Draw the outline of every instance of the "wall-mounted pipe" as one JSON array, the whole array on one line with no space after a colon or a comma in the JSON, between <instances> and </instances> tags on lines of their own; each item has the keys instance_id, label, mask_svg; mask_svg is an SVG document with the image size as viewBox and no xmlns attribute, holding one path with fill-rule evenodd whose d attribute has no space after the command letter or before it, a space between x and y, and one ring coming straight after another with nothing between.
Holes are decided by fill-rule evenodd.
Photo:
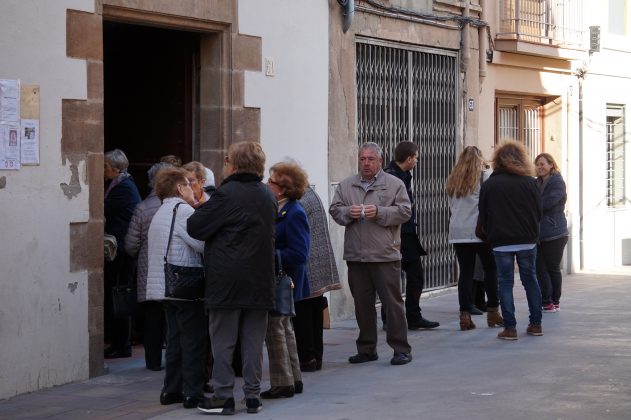
<instances>
[{"instance_id":1,"label":"wall-mounted pipe","mask_svg":"<svg viewBox=\"0 0 631 420\"><path fill-rule=\"evenodd\" d=\"M478 28L479 66L479 77L482 78L486 77L487 71L486 50L487 52L487 27L483 26L479 26ZM486 0L480 0L480 5L481 9L480 14L480 20L485 22L485 14Z\"/></svg>"},{"instance_id":2,"label":"wall-mounted pipe","mask_svg":"<svg viewBox=\"0 0 631 420\"><path fill-rule=\"evenodd\" d=\"M338 2L342 8L343 23L342 26L343 32L346 33L351 26L355 10L354 0L338 0Z\"/></svg>"},{"instance_id":3,"label":"wall-mounted pipe","mask_svg":"<svg viewBox=\"0 0 631 420\"><path fill-rule=\"evenodd\" d=\"M470 11L470 0L465 0L465 7L462 14L465 21L462 25L461 31L462 35L461 48L462 53L461 58L461 72L465 73L467 72L470 59L469 31L469 25L467 21L469 17Z\"/></svg>"}]
</instances>

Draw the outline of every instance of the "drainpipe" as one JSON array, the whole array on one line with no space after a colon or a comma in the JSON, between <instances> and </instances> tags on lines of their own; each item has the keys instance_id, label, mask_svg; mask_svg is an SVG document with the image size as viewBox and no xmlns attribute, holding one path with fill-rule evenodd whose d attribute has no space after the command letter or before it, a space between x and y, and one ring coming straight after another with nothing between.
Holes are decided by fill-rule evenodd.
<instances>
[{"instance_id":1,"label":"drainpipe","mask_svg":"<svg viewBox=\"0 0 631 420\"><path fill-rule=\"evenodd\" d=\"M579 150L579 198L579 267L582 272L584 268L584 191L583 193L584 185L583 171L584 153L584 133L583 126L584 122L583 115L583 83L586 71L586 69L582 68L577 71L579 90L579 109L578 113L579 117L579 128L578 132L579 140L578 144Z\"/></svg>"},{"instance_id":2,"label":"drainpipe","mask_svg":"<svg viewBox=\"0 0 631 420\"><path fill-rule=\"evenodd\" d=\"M338 2L342 8L343 24L342 28L344 33L346 33L350 27L352 23L353 16L355 11L354 0L338 0Z\"/></svg>"},{"instance_id":3,"label":"drainpipe","mask_svg":"<svg viewBox=\"0 0 631 420\"><path fill-rule=\"evenodd\" d=\"M479 78L482 79L486 77L487 62L486 61L487 39L486 35L487 27L480 26L478 29L479 53ZM485 21L485 16L486 0L480 0L480 8L481 6L480 19L481 21Z\"/></svg>"},{"instance_id":4,"label":"drainpipe","mask_svg":"<svg viewBox=\"0 0 631 420\"><path fill-rule=\"evenodd\" d=\"M469 26L468 22L463 24L461 31L462 31L461 51L462 49L461 68L461 72L465 73L467 72L470 59L469 40L468 32ZM465 7L463 11L463 18L469 18L470 10L470 0L465 0Z\"/></svg>"}]
</instances>

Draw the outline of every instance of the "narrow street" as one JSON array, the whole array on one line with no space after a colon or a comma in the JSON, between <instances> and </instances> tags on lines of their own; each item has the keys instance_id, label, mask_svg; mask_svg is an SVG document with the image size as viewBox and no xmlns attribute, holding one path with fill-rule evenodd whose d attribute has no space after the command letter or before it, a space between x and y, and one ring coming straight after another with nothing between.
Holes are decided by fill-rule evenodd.
<instances>
[{"instance_id":1,"label":"narrow street","mask_svg":"<svg viewBox=\"0 0 631 420\"><path fill-rule=\"evenodd\" d=\"M561 312L543 315L544 337L526 336L527 307L520 283L515 287L519 340L513 343L495 339L499 329L486 328L485 316L474 317L478 329L465 332L459 331L457 312L457 295L453 290L421 301L425 316L442 324L437 330L410 331L409 338L413 348L413 363L403 366L390 366L389 361L392 353L385 343L385 333L380 330L379 360L361 365L349 365L346 358L355 352L356 325L353 320L335 323L325 334L325 357L323 371L304 374L305 392L291 399L263 401L263 409L256 418L265 419L493 419L502 420L539 419L630 419L631 411L631 270L612 273L584 273L565 276ZM134 358L109 363L110 374L87 381L20 396L0 403L0 419L33 418L62 419L200 419L203 414L196 409L186 410L177 405L162 407L158 402L163 373L145 370L140 350L136 346ZM237 417L246 417L245 408L240 401L243 397L238 379L236 393ZM269 385L265 375L263 389Z\"/></svg>"}]
</instances>

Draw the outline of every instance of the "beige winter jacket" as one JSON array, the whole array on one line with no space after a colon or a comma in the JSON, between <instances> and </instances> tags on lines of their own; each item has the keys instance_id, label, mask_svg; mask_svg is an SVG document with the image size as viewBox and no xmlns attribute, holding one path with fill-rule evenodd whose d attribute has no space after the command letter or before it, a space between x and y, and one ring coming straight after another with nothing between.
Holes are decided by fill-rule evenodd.
<instances>
[{"instance_id":1,"label":"beige winter jacket","mask_svg":"<svg viewBox=\"0 0 631 420\"><path fill-rule=\"evenodd\" d=\"M397 261L401 260L400 247L400 232L401 224L407 221L411 215L411 206L403 181L381 170L377 175L374 183L365 191L360 182L360 175L353 175L341 181L336 190L329 211L334 220L339 224L346 227L344 245L344 260L358 262L384 262ZM377 205L377 217L371 220L367 219L359 220L350 218L350 205Z\"/></svg>"}]
</instances>

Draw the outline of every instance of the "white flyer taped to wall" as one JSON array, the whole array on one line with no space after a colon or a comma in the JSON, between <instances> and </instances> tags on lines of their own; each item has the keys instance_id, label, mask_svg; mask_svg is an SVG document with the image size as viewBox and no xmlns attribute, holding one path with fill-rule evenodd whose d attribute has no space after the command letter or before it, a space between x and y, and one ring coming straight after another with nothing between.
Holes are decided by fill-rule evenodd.
<instances>
[{"instance_id":1,"label":"white flyer taped to wall","mask_svg":"<svg viewBox=\"0 0 631 420\"><path fill-rule=\"evenodd\" d=\"M5 170L16 170L20 169L20 142L18 137L19 135L19 126L15 125L0 124L0 169Z\"/></svg>"},{"instance_id":2,"label":"white flyer taped to wall","mask_svg":"<svg viewBox=\"0 0 631 420\"><path fill-rule=\"evenodd\" d=\"M21 144L20 148L21 152L21 165L40 165L39 146L39 120L35 119L22 119L21 128Z\"/></svg>"},{"instance_id":3,"label":"white flyer taped to wall","mask_svg":"<svg viewBox=\"0 0 631 420\"><path fill-rule=\"evenodd\" d=\"M20 121L20 84L19 80L0 79L0 124L19 125Z\"/></svg>"}]
</instances>

